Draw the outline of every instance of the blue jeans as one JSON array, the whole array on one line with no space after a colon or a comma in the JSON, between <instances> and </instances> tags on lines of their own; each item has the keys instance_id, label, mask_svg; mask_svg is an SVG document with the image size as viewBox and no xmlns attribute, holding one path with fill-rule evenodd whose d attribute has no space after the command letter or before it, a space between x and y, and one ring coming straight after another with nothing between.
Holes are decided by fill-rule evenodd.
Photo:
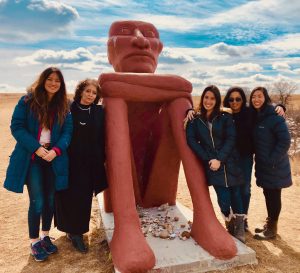
<instances>
[{"instance_id":1,"label":"blue jeans","mask_svg":"<svg viewBox=\"0 0 300 273\"><path fill-rule=\"evenodd\" d=\"M240 188L242 197L243 207L243 214L248 214L249 204L250 204L251 192L251 179L253 163L253 155L247 155L245 156L241 156L239 163L239 165L242 170L244 176L244 180L245 182Z\"/></svg>"},{"instance_id":2,"label":"blue jeans","mask_svg":"<svg viewBox=\"0 0 300 273\"><path fill-rule=\"evenodd\" d=\"M243 206L241 194L240 190L240 186L225 187L223 186L214 186L214 188L216 192L219 206L221 211L225 217L228 217L230 213L230 208L231 208L234 214L243 214Z\"/></svg>"},{"instance_id":3,"label":"blue jeans","mask_svg":"<svg viewBox=\"0 0 300 273\"><path fill-rule=\"evenodd\" d=\"M40 220L42 217L42 231L49 231L50 229L53 216L54 212L54 204L55 182L55 178L52 167L52 164L45 161L37 157L33 162L31 162L27 176L27 185L29 196L30 202L28 214L29 235L30 239L39 238Z\"/></svg>"}]
</instances>

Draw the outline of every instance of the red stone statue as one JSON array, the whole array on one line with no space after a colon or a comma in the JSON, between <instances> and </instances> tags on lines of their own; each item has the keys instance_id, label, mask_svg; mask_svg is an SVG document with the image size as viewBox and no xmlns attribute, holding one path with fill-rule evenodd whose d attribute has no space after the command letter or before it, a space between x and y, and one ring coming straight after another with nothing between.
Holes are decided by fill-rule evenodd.
<instances>
[{"instance_id":1,"label":"red stone statue","mask_svg":"<svg viewBox=\"0 0 300 273\"><path fill-rule=\"evenodd\" d=\"M237 249L232 237L228 234L216 218L209 195L204 172L202 165L187 145L183 121L187 109L191 107L192 100L191 96L192 86L190 82L181 77L174 75L161 75L153 74L157 68L158 57L162 50L163 46L157 30L152 24L140 21L118 21L113 23L109 31L108 50L108 58L117 73L107 73L100 75L99 80L103 92L106 115L106 141L107 171L109 182L109 191L104 192L105 210L109 212L113 211L115 227L113 237L110 245L113 261L117 269L124 273L144 272L154 267L155 263L155 257L141 230L136 205L144 207L158 206L165 203L175 206L180 162L182 162L193 203L194 216L191 234L198 244L212 255L220 259L229 259L236 255Z\"/></svg>"}]
</instances>

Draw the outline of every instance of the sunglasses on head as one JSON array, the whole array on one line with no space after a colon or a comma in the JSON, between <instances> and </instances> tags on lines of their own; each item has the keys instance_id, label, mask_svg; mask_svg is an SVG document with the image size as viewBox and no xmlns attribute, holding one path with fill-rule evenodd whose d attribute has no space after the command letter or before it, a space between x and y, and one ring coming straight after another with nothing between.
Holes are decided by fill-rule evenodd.
<instances>
[{"instance_id":1,"label":"sunglasses on head","mask_svg":"<svg viewBox=\"0 0 300 273\"><path fill-rule=\"evenodd\" d=\"M240 102L243 100L239 97L235 98L228 98L230 99L227 101L231 102L235 102L233 101Z\"/></svg>"}]
</instances>

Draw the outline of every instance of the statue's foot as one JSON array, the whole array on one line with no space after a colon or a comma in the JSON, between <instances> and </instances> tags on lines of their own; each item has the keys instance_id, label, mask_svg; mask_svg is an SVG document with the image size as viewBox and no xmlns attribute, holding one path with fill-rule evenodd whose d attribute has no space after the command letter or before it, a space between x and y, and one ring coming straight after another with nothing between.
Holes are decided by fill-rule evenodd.
<instances>
[{"instance_id":1,"label":"statue's foot","mask_svg":"<svg viewBox=\"0 0 300 273\"><path fill-rule=\"evenodd\" d=\"M112 240L110 244L110 248L112 255L113 262L115 266L120 272L125 273L142 273L146 272L151 269L155 266L155 258L154 254L152 250L149 246L146 240L139 227L132 227L124 226L124 228L117 230L115 229Z\"/></svg>"},{"instance_id":2,"label":"statue's foot","mask_svg":"<svg viewBox=\"0 0 300 273\"><path fill-rule=\"evenodd\" d=\"M218 259L225 260L233 258L237 253L237 248L233 238L222 226L217 220L209 222L206 222L200 219L194 219L191 234L195 241L210 254Z\"/></svg>"}]
</instances>

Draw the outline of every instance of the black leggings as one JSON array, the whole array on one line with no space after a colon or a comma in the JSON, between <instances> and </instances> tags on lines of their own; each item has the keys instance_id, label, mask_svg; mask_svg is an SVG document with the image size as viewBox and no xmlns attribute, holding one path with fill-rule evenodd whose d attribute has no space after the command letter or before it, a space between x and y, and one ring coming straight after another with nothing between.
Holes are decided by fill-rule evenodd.
<instances>
[{"instance_id":1,"label":"black leggings","mask_svg":"<svg viewBox=\"0 0 300 273\"><path fill-rule=\"evenodd\" d=\"M263 191L265 198L266 205L269 218L276 221L278 220L281 209L281 189L268 189L264 188Z\"/></svg>"}]
</instances>

